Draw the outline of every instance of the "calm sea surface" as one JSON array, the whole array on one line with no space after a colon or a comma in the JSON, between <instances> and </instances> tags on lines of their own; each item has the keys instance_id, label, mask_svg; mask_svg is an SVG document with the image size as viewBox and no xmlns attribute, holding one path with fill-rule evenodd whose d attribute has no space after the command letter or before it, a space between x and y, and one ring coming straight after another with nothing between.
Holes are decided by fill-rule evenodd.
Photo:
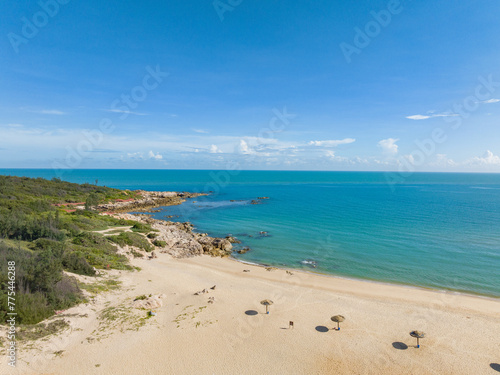
<instances>
[{"instance_id":1,"label":"calm sea surface","mask_svg":"<svg viewBox=\"0 0 500 375\"><path fill-rule=\"evenodd\" d=\"M387 175L383 173L345 172L295 172L243 171L232 173L216 171L126 170L76 170L62 174L62 179L78 183L87 182L125 189L193 191L213 191L212 196L199 198L180 206L168 207L154 214L157 219L172 215L179 216L168 220L191 221L199 231L215 236L235 235L243 241L242 246L249 246L252 250L238 258L245 261L307 270L349 277L468 292L500 297L500 174L467 174L415 173L395 185L387 184ZM56 176L52 170L3 170L0 174L5 174L50 178ZM258 197L270 197L259 204L249 204Z\"/></svg>"}]
</instances>

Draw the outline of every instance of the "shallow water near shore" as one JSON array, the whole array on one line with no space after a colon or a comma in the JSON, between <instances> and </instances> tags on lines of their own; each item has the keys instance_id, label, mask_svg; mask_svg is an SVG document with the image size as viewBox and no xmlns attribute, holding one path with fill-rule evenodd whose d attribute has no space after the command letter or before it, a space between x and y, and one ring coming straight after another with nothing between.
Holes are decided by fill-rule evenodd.
<instances>
[{"instance_id":1,"label":"shallow water near shore","mask_svg":"<svg viewBox=\"0 0 500 375\"><path fill-rule=\"evenodd\" d=\"M212 195L191 200L180 206L167 207L152 214L155 218L192 222L197 230L215 236L234 235L243 242L239 247L248 246L253 250L241 255L235 254L236 258L250 262L301 269L340 276L459 291L500 297L500 175L484 174L415 173L395 185L388 183L386 173L338 172L272 172L242 171L232 174L225 172L191 171L76 170L64 174L61 178L74 182L93 182L98 179L100 185L129 189L192 191L215 191ZM1 174L8 174L52 178L55 173L51 170L1 170ZM270 197L257 204L250 204L259 197Z\"/></svg>"}]
</instances>

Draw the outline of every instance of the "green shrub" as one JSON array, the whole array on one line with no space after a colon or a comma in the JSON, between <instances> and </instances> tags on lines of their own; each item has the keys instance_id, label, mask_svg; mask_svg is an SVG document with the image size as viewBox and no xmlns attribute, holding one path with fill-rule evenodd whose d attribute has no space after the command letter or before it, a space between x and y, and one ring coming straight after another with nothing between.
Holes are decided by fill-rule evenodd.
<instances>
[{"instance_id":1,"label":"green shrub","mask_svg":"<svg viewBox=\"0 0 500 375\"><path fill-rule=\"evenodd\" d=\"M107 247L106 249L82 246L72 244L70 248L70 252L77 252L81 254L81 255L89 265L94 267L98 269L106 269L131 270L132 268L128 263L128 259L123 255L117 253L117 249L111 244L109 250Z\"/></svg>"},{"instance_id":2,"label":"green shrub","mask_svg":"<svg viewBox=\"0 0 500 375\"><path fill-rule=\"evenodd\" d=\"M79 274L83 275L94 276L95 272L92 266L88 262L85 257L83 252L79 251L72 252L64 252L62 263L64 268L68 271Z\"/></svg>"},{"instance_id":3,"label":"green shrub","mask_svg":"<svg viewBox=\"0 0 500 375\"><path fill-rule=\"evenodd\" d=\"M32 242L28 245L30 249L37 251L45 250L50 249L55 249L60 250L64 248L64 243L62 243L62 242L44 238L40 238Z\"/></svg>"},{"instance_id":4,"label":"green shrub","mask_svg":"<svg viewBox=\"0 0 500 375\"><path fill-rule=\"evenodd\" d=\"M18 293L16 296L16 309L18 322L24 324L35 324L53 315L54 313L54 308L50 306L44 294L40 292L36 292L34 293L26 293L28 294Z\"/></svg>"},{"instance_id":5,"label":"green shrub","mask_svg":"<svg viewBox=\"0 0 500 375\"><path fill-rule=\"evenodd\" d=\"M122 247L126 245L133 246L144 250L148 252L152 251L154 249L149 242L142 235L135 233L125 232L115 236L109 236L106 238Z\"/></svg>"},{"instance_id":6,"label":"green shrub","mask_svg":"<svg viewBox=\"0 0 500 375\"><path fill-rule=\"evenodd\" d=\"M152 227L150 225L138 222L135 222L132 227L131 230L135 232L145 233L150 232L152 231Z\"/></svg>"},{"instance_id":7,"label":"green shrub","mask_svg":"<svg viewBox=\"0 0 500 375\"><path fill-rule=\"evenodd\" d=\"M108 238L102 235L103 234L88 232L84 232L74 238L72 242L77 245L99 249L106 251L116 251L115 247L106 239Z\"/></svg>"},{"instance_id":8,"label":"green shrub","mask_svg":"<svg viewBox=\"0 0 500 375\"><path fill-rule=\"evenodd\" d=\"M143 257L143 254L140 253L132 249L131 252L131 253L134 257L135 258L139 258Z\"/></svg>"},{"instance_id":9,"label":"green shrub","mask_svg":"<svg viewBox=\"0 0 500 375\"><path fill-rule=\"evenodd\" d=\"M159 235L156 233L148 233L147 236L149 239L153 239L157 237Z\"/></svg>"},{"instance_id":10,"label":"green shrub","mask_svg":"<svg viewBox=\"0 0 500 375\"><path fill-rule=\"evenodd\" d=\"M168 244L164 241L158 240L154 240L156 241L153 241L153 244L158 247L164 247Z\"/></svg>"}]
</instances>

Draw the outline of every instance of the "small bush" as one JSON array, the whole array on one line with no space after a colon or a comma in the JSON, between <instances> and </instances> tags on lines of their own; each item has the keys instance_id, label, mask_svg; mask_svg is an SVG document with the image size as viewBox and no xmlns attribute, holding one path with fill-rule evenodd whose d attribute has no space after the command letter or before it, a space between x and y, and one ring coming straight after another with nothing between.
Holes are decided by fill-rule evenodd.
<instances>
[{"instance_id":1,"label":"small bush","mask_svg":"<svg viewBox=\"0 0 500 375\"><path fill-rule=\"evenodd\" d=\"M156 241L153 241L153 244L158 247L164 247L168 244L164 241L158 240L154 240Z\"/></svg>"},{"instance_id":2,"label":"small bush","mask_svg":"<svg viewBox=\"0 0 500 375\"><path fill-rule=\"evenodd\" d=\"M29 248L36 251L44 250L49 249L61 249L63 248L63 244L62 242L44 238L41 238L34 241L29 244Z\"/></svg>"},{"instance_id":3,"label":"small bush","mask_svg":"<svg viewBox=\"0 0 500 375\"><path fill-rule=\"evenodd\" d=\"M64 268L68 271L82 275L94 276L95 274L93 267L89 264L84 255L81 251L76 251L74 252L68 252L64 253L62 262Z\"/></svg>"},{"instance_id":4,"label":"small bush","mask_svg":"<svg viewBox=\"0 0 500 375\"><path fill-rule=\"evenodd\" d=\"M46 297L40 292L33 293L25 294L18 293L16 296L16 309L18 322L24 324L35 324L53 315L54 314L54 310L49 304Z\"/></svg>"},{"instance_id":5,"label":"small bush","mask_svg":"<svg viewBox=\"0 0 500 375\"><path fill-rule=\"evenodd\" d=\"M69 323L68 323L63 319L57 319L59 320L52 321L47 324L41 323L35 325L23 326L19 328L18 335L19 340L35 340L60 332L69 327Z\"/></svg>"},{"instance_id":6,"label":"small bush","mask_svg":"<svg viewBox=\"0 0 500 375\"><path fill-rule=\"evenodd\" d=\"M105 251L115 251L115 247L108 242L107 238L100 234L94 233L84 232L74 238L73 241L74 244L86 247L90 247L98 249Z\"/></svg>"},{"instance_id":7,"label":"small bush","mask_svg":"<svg viewBox=\"0 0 500 375\"><path fill-rule=\"evenodd\" d=\"M134 250L131 250L131 254L136 258L142 258L143 256L144 255Z\"/></svg>"},{"instance_id":8,"label":"small bush","mask_svg":"<svg viewBox=\"0 0 500 375\"><path fill-rule=\"evenodd\" d=\"M111 241L119 245L120 246L124 247L125 245L132 246L142 249L148 252L152 252L153 248L149 242L142 235L135 233L125 232L115 236L108 236L107 238Z\"/></svg>"},{"instance_id":9,"label":"small bush","mask_svg":"<svg viewBox=\"0 0 500 375\"><path fill-rule=\"evenodd\" d=\"M149 239L153 239L157 237L159 235L156 233L150 232L152 233L147 234L147 236Z\"/></svg>"},{"instance_id":10,"label":"small bush","mask_svg":"<svg viewBox=\"0 0 500 375\"><path fill-rule=\"evenodd\" d=\"M142 233L151 232L152 230L151 226L150 225L138 222L137 222L132 226L131 230L134 232L138 232Z\"/></svg>"}]
</instances>

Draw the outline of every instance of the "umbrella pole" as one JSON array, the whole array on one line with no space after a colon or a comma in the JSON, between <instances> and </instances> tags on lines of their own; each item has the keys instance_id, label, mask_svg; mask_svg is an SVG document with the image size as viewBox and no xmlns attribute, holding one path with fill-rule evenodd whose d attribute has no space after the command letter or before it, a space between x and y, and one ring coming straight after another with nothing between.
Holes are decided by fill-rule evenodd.
<instances>
[{"instance_id":1,"label":"umbrella pole","mask_svg":"<svg viewBox=\"0 0 500 375\"><path fill-rule=\"evenodd\" d=\"M419 337L417 337L417 348L421 347L419 345Z\"/></svg>"},{"instance_id":2,"label":"umbrella pole","mask_svg":"<svg viewBox=\"0 0 500 375\"><path fill-rule=\"evenodd\" d=\"M337 322L338 326L338 332L340 329L340 322Z\"/></svg>"},{"instance_id":3,"label":"umbrella pole","mask_svg":"<svg viewBox=\"0 0 500 375\"><path fill-rule=\"evenodd\" d=\"M266 314L269 314L268 307L268 305L266 305Z\"/></svg>"}]
</instances>

